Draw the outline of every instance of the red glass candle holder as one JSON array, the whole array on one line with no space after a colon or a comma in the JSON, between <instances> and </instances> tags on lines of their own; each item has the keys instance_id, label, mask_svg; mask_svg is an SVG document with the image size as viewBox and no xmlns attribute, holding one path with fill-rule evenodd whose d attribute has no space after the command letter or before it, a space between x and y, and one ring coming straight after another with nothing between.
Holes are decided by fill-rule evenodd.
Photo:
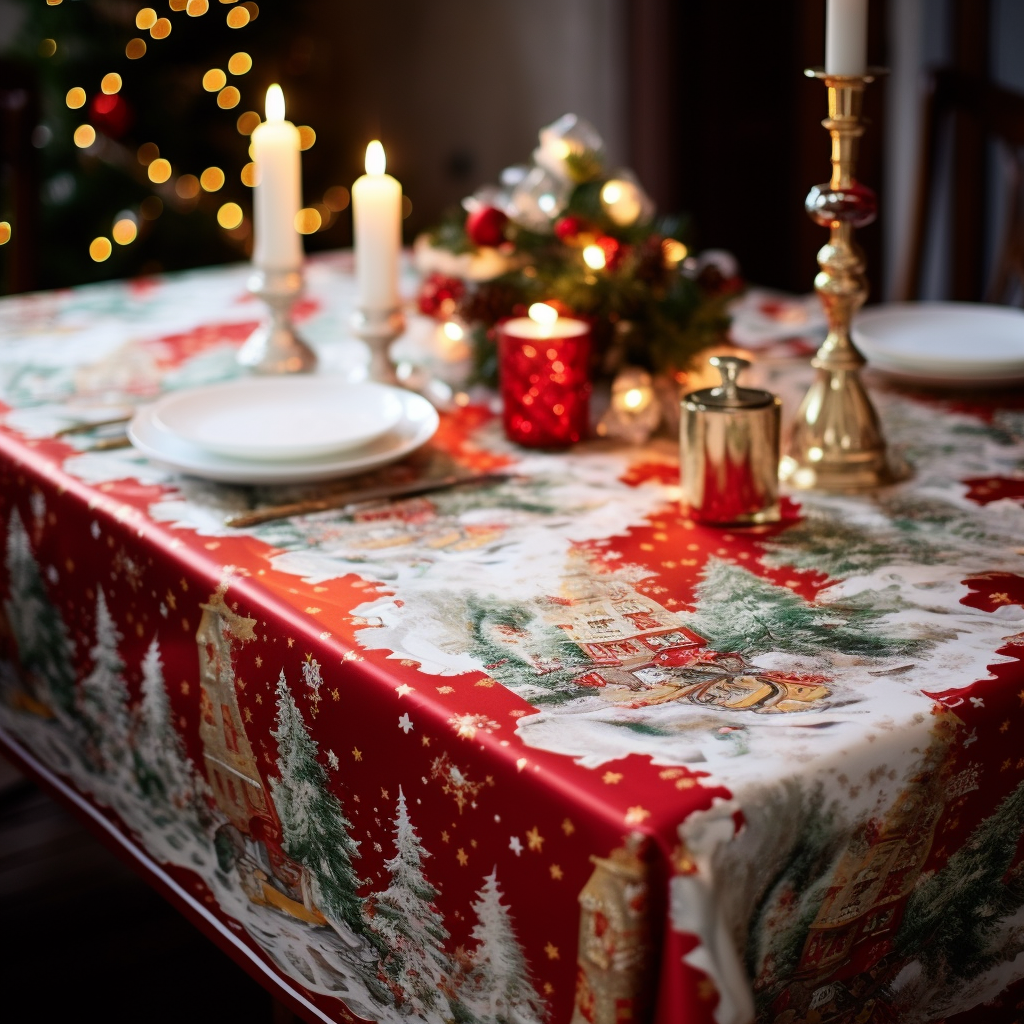
<instances>
[{"instance_id":1,"label":"red glass candle holder","mask_svg":"<svg viewBox=\"0 0 1024 1024\"><path fill-rule=\"evenodd\" d=\"M588 432L591 385L589 371L591 336L589 325L583 321L560 316L553 324L542 326L527 318L512 318L499 326L499 376L503 407L503 422L506 436L515 443L528 447L566 447L585 438Z\"/></svg>"}]
</instances>

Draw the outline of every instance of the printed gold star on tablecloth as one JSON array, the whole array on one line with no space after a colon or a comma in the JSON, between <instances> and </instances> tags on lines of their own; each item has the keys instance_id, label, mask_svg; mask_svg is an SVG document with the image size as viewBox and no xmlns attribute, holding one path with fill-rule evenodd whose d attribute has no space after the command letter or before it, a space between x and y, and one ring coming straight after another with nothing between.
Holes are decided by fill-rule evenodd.
<instances>
[{"instance_id":1,"label":"printed gold star on tablecloth","mask_svg":"<svg viewBox=\"0 0 1024 1024\"><path fill-rule=\"evenodd\" d=\"M568 836L574 833L575 827L569 818L565 818L561 825L562 830L565 835Z\"/></svg>"},{"instance_id":2,"label":"printed gold star on tablecloth","mask_svg":"<svg viewBox=\"0 0 1024 1024\"><path fill-rule=\"evenodd\" d=\"M261 656L257 655L255 658L255 663L257 668L261 668L263 663Z\"/></svg>"},{"instance_id":3,"label":"printed gold star on tablecloth","mask_svg":"<svg viewBox=\"0 0 1024 1024\"><path fill-rule=\"evenodd\" d=\"M526 833L529 849L532 851L541 852L544 841L544 837L540 835L539 830L536 826Z\"/></svg>"},{"instance_id":4,"label":"printed gold star on tablecloth","mask_svg":"<svg viewBox=\"0 0 1024 1024\"><path fill-rule=\"evenodd\" d=\"M550 864L549 870L552 880L558 881L562 880L564 876L560 865L556 864Z\"/></svg>"},{"instance_id":5,"label":"printed gold star on tablecloth","mask_svg":"<svg viewBox=\"0 0 1024 1024\"><path fill-rule=\"evenodd\" d=\"M335 688L330 691L332 699L335 701L340 701L340 694L339 689Z\"/></svg>"},{"instance_id":6,"label":"printed gold star on tablecloth","mask_svg":"<svg viewBox=\"0 0 1024 1024\"><path fill-rule=\"evenodd\" d=\"M602 780L605 784L612 785L619 783L623 779L623 774L619 772L607 771L603 775Z\"/></svg>"},{"instance_id":7,"label":"printed gold star on tablecloth","mask_svg":"<svg viewBox=\"0 0 1024 1024\"><path fill-rule=\"evenodd\" d=\"M352 756L354 760L358 762L362 760L362 752L357 748L353 748L352 752Z\"/></svg>"},{"instance_id":8,"label":"printed gold star on tablecloth","mask_svg":"<svg viewBox=\"0 0 1024 1024\"><path fill-rule=\"evenodd\" d=\"M650 817L651 812L645 808L639 805L635 805L627 810L625 817L626 824L633 825L641 824L645 820Z\"/></svg>"},{"instance_id":9,"label":"printed gold star on tablecloth","mask_svg":"<svg viewBox=\"0 0 1024 1024\"><path fill-rule=\"evenodd\" d=\"M406 683L401 683L395 690L400 699L401 698L415 691L414 688Z\"/></svg>"},{"instance_id":10,"label":"printed gold star on tablecloth","mask_svg":"<svg viewBox=\"0 0 1024 1024\"><path fill-rule=\"evenodd\" d=\"M558 947L553 945L549 940L544 949L545 953L549 960L556 960L560 959Z\"/></svg>"},{"instance_id":11,"label":"printed gold star on tablecloth","mask_svg":"<svg viewBox=\"0 0 1024 1024\"><path fill-rule=\"evenodd\" d=\"M460 847L457 852L456 857L460 865L464 867L467 866L469 858L464 849Z\"/></svg>"}]
</instances>

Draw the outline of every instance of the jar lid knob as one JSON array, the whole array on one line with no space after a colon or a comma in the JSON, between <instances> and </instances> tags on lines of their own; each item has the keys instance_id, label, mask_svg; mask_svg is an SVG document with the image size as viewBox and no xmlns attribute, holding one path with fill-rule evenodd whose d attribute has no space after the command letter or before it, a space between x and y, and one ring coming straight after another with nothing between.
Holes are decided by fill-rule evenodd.
<instances>
[{"instance_id":1,"label":"jar lid knob","mask_svg":"<svg viewBox=\"0 0 1024 1024\"><path fill-rule=\"evenodd\" d=\"M739 400L737 391L739 374L751 365L748 360L735 356L712 356L709 360L710 364L719 370L722 378L722 392L726 400L731 403Z\"/></svg>"}]
</instances>

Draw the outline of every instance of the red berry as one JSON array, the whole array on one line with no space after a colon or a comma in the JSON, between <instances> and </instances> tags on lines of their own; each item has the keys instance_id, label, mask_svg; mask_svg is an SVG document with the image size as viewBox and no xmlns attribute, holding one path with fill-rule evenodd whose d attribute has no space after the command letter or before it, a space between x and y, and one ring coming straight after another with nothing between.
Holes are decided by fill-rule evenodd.
<instances>
[{"instance_id":1,"label":"red berry","mask_svg":"<svg viewBox=\"0 0 1024 1024\"><path fill-rule=\"evenodd\" d=\"M486 206L480 206L469 213L466 221L465 228L467 235L474 245L496 247L504 241L504 229L508 219L507 215L502 211L494 207Z\"/></svg>"},{"instance_id":2,"label":"red berry","mask_svg":"<svg viewBox=\"0 0 1024 1024\"><path fill-rule=\"evenodd\" d=\"M554 226L554 234L564 243L569 243L584 231L587 226L581 218L569 215L561 218L557 220Z\"/></svg>"}]
</instances>

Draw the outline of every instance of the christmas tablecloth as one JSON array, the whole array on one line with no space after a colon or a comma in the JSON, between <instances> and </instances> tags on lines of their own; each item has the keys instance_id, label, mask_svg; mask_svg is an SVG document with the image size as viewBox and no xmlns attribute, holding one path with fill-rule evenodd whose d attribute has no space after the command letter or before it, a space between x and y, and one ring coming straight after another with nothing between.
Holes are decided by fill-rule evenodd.
<instances>
[{"instance_id":1,"label":"christmas tablecloth","mask_svg":"<svg viewBox=\"0 0 1024 1024\"><path fill-rule=\"evenodd\" d=\"M57 433L172 389L236 376L234 352L262 316L238 267L0 301L0 738L3 748L139 862L163 893L311 1021L713 1022L1019 1021L1024 1015L1024 758L1019 737L1024 719L1024 407L1019 393L941 396L874 384L889 437L915 466L909 482L866 497L795 497L781 525L747 530L704 529L679 512L676 445L668 438L635 448L595 440L558 455L514 449L485 405L458 407L413 461L380 472L385 479L453 466L507 469L504 482L236 529L224 526L224 514L303 493L302 489L244 488L184 478L129 449L97 449L95 435ZM299 320L328 367L358 369L366 354L346 333L352 286L344 254L311 262ZM763 380L793 407L808 380L805 360L762 364Z\"/></svg>"}]
</instances>

